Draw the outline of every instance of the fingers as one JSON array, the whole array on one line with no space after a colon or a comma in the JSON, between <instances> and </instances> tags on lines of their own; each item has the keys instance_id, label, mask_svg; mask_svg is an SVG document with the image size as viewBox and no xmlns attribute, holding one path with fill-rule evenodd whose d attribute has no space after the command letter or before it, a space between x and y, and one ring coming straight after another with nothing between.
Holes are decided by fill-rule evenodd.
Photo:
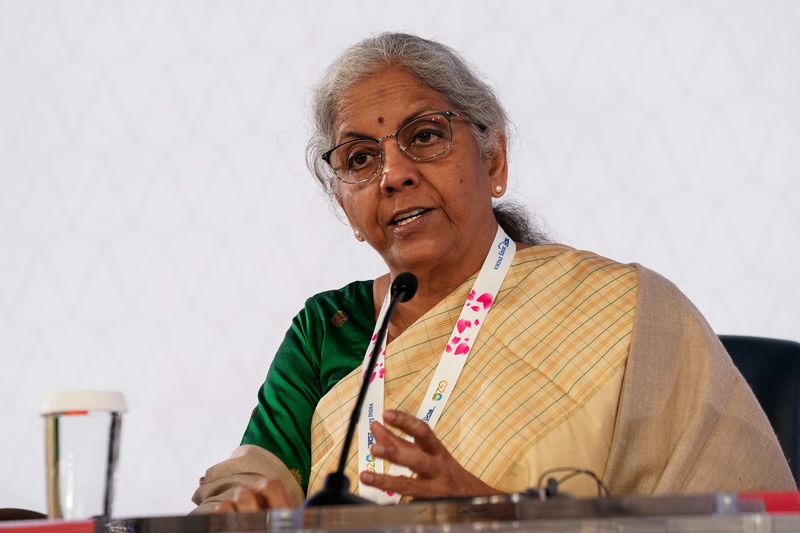
<instances>
[{"instance_id":1,"label":"fingers","mask_svg":"<svg viewBox=\"0 0 800 533\"><path fill-rule=\"evenodd\" d=\"M365 471L360 474L361 481L368 485L378 488L389 493L395 493L414 498L432 497L433 493L430 489L430 484L426 483L404 476L394 476L383 474L378 474Z\"/></svg>"},{"instance_id":2,"label":"fingers","mask_svg":"<svg viewBox=\"0 0 800 533\"><path fill-rule=\"evenodd\" d=\"M414 443L409 442L396 436L382 425L376 422L371 427L375 442L370 450L373 455L395 464L407 467L419 476L428 477L434 475L436 470L434 461L435 457L427 453Z\"/></svg>"},{"instance_id":3,"label":"fingers","mask_svg":"<svg viewBox=\"0 0 800 533\"><path fill-rule=\"evenodd\" d=\"M236 511L235 506L232 501L227 500L218 503L214 509L214 512L219 513L232 513Z\"/></svg>"},{"instance_id":4,"label":"fingers","mask_svg":"<svg viewBox=\"0 0 800 533\"><path fill-rule=\"evenodd\" d=\"M392 410L385 410L383 417L384 422L402 431L408 435L414 438L414 442L424 451L431 454L439 453L442 449L442 445L427 423L409 414L402 411Z\"/></svg>"},{"instance_id":5,"label":"fingers","mask_svg":"<svg viewBox=\"0 0 800 533\"><path fill-rule=\"evenodd\" d=\"M234 494L234 503L238 512L258 512L264 509L268 508L261 493L253 487L239 487Z\"/></svg>"},{"instance_id":6,"label":"fingers","mask_svg":"<svg viewBox=\"0 0 800 533\"><path fill-rule=\"evenodd\" d=\"M447 497L480 496L498 494L503 494L503 492L493 488L459 466L460 470L453 475L444 474L431 478L411 478L403 476L394 476L386 474L378 474L365 471L360 473L360 480L364 483L389 493L395 493L414 498L432 498Z\"/></svg>"},{"instance_id":7,"label":"fingers","mask_svg":"<svg viewBox=\"0 0 800 533\"><path fill-rule=\"evenodd\" d=\"M282 483L278 480L262 480L252 485L239 487L234 492L232 499L218 503L214 511L219 513L242 512L258 512L270 509L286 508L291 507L288 495Z\"/></svg>"},{"instance_id":8,"label":"fingers","mask_svg":"<svg viewBox=\"0 0 800 533\"><path fill-rule=\"evenodd\" d=\"M446 496L458 496L482 494L481 489L473 493L465 486L453 482L454 480L443 478L424 479L401 476L394 476L386 474L379 474L365 471L360 474L361 481L368 485L375 487L390 494L394 493L413 498L436 498Z\"/></svg>"},{"instance_id":9,"label":"fingers","mask_svg":"<svg viewBox=\"0 0 800 533\"><path fill-rule=\"evenodd\" d=\"M395 464L407 467L414 473L414 477L399 476L370 472L360 472L360 479L364 484L372 486L389 493L395 493L416 498L429 498L447 496L471 496L501 493L467 470L453 457L435 435L427 423L401 411L386 410L383 417L385 424L398 429L413 438L413 442L399 438L380 423L374 422L371 427L375 442L370 451L374 455Z\"/></svg>"},{"instance_id":10,"label":"fingers","mask_svg":"<svg viewBox=\"0 0 800 533\"><path fill-rule=\"evenodd\" d=\"M442 466L449 457L447 451L433 432L427 423L405 412L393 410L384 411L384 422L396 428L413 438L413 443L398 437L380 423L373 423L372 430L376 443L371 449L372 454L393 463L406 467L415 472L418 478L432 478L437 476L441 471ZM404 483L403 479L393 483Z\"/></svg>"},{"instance_id":11,"label":"fingers","mask_svg":"<svg viewBox=\"0 0 800 533\"><path fill-rule=\"evenodd\" d=\"M286 490L281 481L274 479L258 483L265 485L260 490L265 498L268 505L268 508L273 509L288 508L292 507Z\"/></svg>"}]
</instances>

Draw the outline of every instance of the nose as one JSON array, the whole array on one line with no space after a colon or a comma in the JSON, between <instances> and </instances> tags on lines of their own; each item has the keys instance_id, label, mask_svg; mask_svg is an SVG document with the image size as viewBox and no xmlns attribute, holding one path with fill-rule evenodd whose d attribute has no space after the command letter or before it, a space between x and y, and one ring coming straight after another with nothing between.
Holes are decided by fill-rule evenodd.
<instances>
[{"instance_id":1,"label":"nose","mask_svg":"<svg viewBox=\"0 0 800 533\"><path fill-rule=\"evenodd\" d=\"M416 186L419 182L420 177L417 164L402 152L396 139L385 139L382 144L383 152L383 167L380 174L380 186L382 191L386 194L392 194L404 188Z\"/></svg>"}]
</instances>

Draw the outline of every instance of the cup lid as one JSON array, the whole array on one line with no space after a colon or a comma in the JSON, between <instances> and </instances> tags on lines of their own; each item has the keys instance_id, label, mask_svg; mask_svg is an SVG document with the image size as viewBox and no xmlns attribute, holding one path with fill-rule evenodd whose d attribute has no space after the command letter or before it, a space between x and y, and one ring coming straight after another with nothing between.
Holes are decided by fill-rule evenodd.
<instances>
[{"instance_id":1,"label":"cup lid","mask_svg":"<svg viewBox=\"0 0 800 533\"><path fill-rule=\"evenodd\" d=\"M112 391L84 390L82 391L64 391L52 393L46 396L41 405L40 414L45 415L68 413L85 413L91 411L99 411L123 413L128 411L122 392Z\"/></svg>"}]
</instances>

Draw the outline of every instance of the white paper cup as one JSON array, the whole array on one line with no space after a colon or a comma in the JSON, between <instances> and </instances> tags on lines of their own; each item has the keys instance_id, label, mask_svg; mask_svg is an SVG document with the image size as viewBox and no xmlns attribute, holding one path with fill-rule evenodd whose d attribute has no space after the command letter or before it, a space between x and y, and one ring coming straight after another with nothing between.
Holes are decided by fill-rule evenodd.
<instances>
[{"instance_id":1,"label":"white paper cup","mask_svg":"<svg viewBox=\"0 0 800 533\"><path fill-rule=\"evenodd\" d=\"M66 391L49 394L42 403L41 414L45 419L45 440L48 514L49 518L82 519L98 516L111 517L116 467L119 451L122 414L128 410L123 395L113 391Z\"/></svg>"}]
</instances>

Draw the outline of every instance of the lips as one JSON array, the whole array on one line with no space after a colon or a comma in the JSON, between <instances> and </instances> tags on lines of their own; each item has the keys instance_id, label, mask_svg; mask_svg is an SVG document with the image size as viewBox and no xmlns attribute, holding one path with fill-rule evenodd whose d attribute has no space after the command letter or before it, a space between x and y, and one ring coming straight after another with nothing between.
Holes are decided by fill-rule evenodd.
<instances>
[{"instance_id":1,"label":"lips","mask_svg":"<svg viewBox=\"0 0 800 533\"><path fill-rule=\"evenodd\" d=\"M393 226L403 226L415 220L424 214L429 209L421 208L415 208L407 210L395 214L389 224Z\"/></svg>"}]
</instances>

